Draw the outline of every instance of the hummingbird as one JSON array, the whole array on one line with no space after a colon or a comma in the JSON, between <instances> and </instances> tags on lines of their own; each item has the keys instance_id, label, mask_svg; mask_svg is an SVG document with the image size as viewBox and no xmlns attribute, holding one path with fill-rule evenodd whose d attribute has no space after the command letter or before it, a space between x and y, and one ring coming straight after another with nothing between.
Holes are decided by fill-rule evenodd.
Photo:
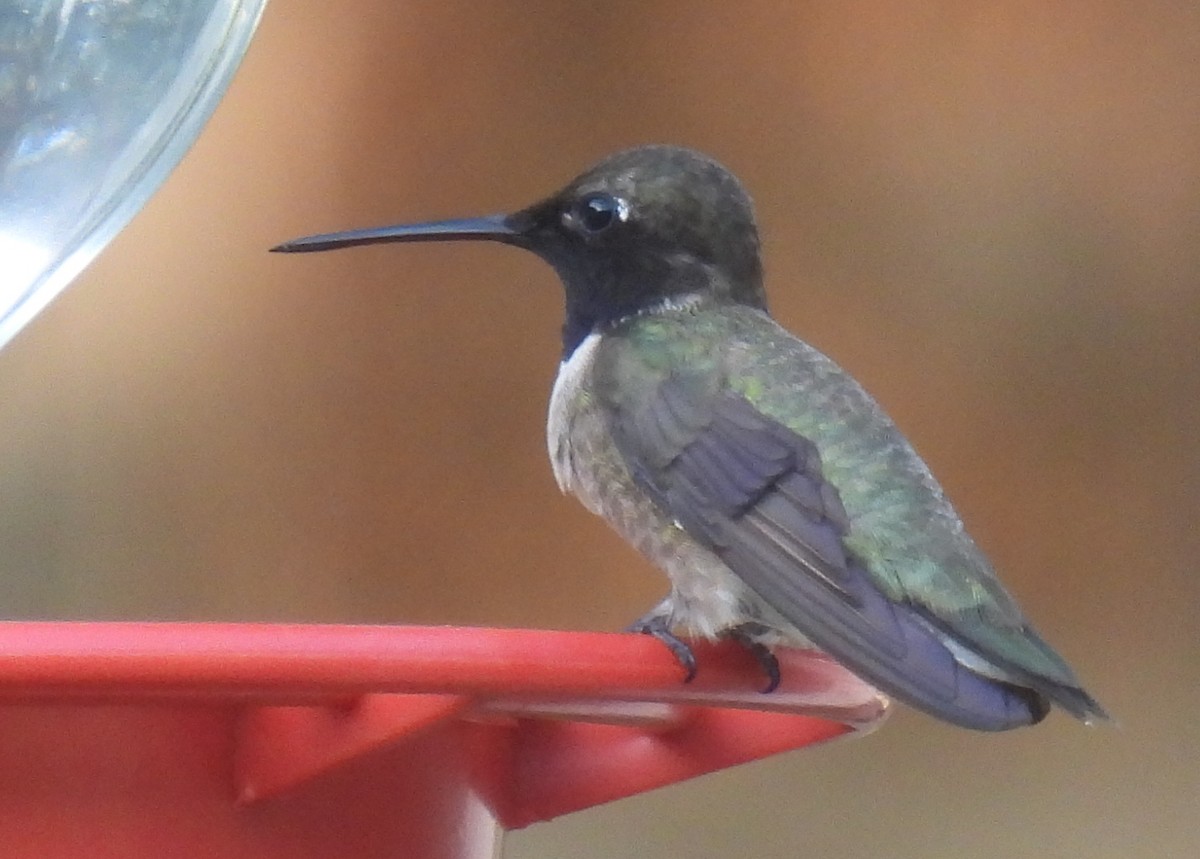
<instances>
[{"instance_id":1,"label":"hummingbird","mask_svg":"<svg viewBox=\"0 0 1200 859\"><path fill-rule=\"evenodd\" d=\"M997 731L1038 723L1054 704L1087 723L1109 718L1059 654L1034 630L968 532L930 469L873 398L832 360L779 325L768 313L758 230L751 198L735 176L712 158L682 147L650 144L610 155L547 198L515 213L323 234L285 242L272 251L307 252L386 242L488 240L531 251L555 269L566 293L561 362L551 395L547 429L548 452L557 482L667 574L669 594L631 627L669 645L691 680L697 666L687 639L738 639L758 658L773 689L780 679L774 646L817 647L878 689L937 718L966 728Z\"/></svg>"}]
</instances>

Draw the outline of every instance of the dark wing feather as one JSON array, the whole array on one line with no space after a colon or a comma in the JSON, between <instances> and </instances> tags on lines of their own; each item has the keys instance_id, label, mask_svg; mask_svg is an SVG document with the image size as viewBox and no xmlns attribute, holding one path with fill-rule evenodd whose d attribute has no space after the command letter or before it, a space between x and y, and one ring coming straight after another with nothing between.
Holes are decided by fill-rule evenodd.
<instances>
[{"instance_id":1,"label":"dark wing feather","mask_svg":"<svg viewBox=\"0 0 1200 859\"><path fill-rule=\"evenodd\" d=\"M934 715L963 726L996 730L1032 723L1045 715L1046 703L1035 693L977 675L959 664L922 614L911 606L888 600L856 558L847 552L843 540L850 525L835 488L821 474L819 455L813 443L763 414L742 397L670 377L631 411L621 412L614 427L615 440L639 484L696 539L714 551L754 592L809 639L883 690Z\"/></svg>"}]
</instances>

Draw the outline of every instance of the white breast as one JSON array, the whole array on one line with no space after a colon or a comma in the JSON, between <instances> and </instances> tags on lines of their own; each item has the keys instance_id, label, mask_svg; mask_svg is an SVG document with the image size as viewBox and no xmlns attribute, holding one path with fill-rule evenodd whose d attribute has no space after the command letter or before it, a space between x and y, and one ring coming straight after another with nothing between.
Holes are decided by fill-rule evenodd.
<instances>
[{"instance_id":1,"label":"white breast","mask_svg":"<svg viewBox=\"0 0 1200 859\"><path fill-rule=\"evenodd\" d=\"M605 519L635 548L669 575L672 592L654 612L689 634L712 638L749 618L765 620L764 609L749 607L756 600L713 553L696 543L679 525L665 516L644 493L632 491L632 481L614 445L605 420L593 398L594 384L593 371L601 336L593 333L561 364L551 397L547 427L548 452L559 488L576 496L587 509Z\"/></svg>"},{"instance_id":2,"label":"white breast","mask_svg":"<svg viewBox=\"0 0 1200 859\"><path fill-rule=\"evenodd\" d=\"M548 451L555 477L561 490L565 492L576 490L578 475L572 456L571 435L572 424L586 404L596 352L601 335L594 333L583 340L567 360L562 362L551 395L547 425L547 437Z\"/></svg>"}]
</instances>

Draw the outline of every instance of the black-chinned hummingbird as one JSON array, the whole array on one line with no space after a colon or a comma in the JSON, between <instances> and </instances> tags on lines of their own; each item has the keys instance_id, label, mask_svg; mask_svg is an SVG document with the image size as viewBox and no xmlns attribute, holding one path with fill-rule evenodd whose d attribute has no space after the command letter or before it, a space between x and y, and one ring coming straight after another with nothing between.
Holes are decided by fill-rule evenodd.
<instances>
[{"instance_id":1,"label":"black-chinned hummingbird","mask_svg":"<svg viewBox=\"0 0 1200 859\"><path fill-rule=\"evenodd\" d=\"M735 637L751 647L775 685L779 669L769 649L776 645L817 646L876 687L938 718L972 729L1001 730L1039 722L1054 703L1086 722L1108 718L1061 657L1033 630L970 536L930 470L875 401L829 358L780 327L767 313L758 234L751 200L735 176L707 156L676 146L644 146L609 156L553 196L512 214L319 235L288 242L272 250L299 253L381 242L491 240L532 251L556 269L566 292L562 360L551 398L547 430L550 459L559 485L606 521L670 577L670 594L633 627L664 640L691 674L696 668L690 649L677 635L708 638Z\"/></svg>"}]
</instances>

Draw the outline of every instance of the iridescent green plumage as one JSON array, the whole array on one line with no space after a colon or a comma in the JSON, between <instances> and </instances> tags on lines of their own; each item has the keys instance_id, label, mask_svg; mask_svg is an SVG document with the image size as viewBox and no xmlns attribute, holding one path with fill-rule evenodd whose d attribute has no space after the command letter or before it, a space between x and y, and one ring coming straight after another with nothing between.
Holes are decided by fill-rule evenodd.
<instances>
[{"instance_id":1,"label":"iridescent green plumage","mask_svg":"<svg viewBox=\"0 0 1200 859\"><path fill-rule=\"evenodd\" d=\"M1028 626L1012 597L1000 586L988 561L967 533L927 467L871 397L827 357L785 331L761 311L749 307L719 305L639 316L615 330L598 356L598 370L614 409L631 408L667 378L687 375L738 394L763 413L817 446L823 477L835 488L851 522L843 542L889 599L917 606L1002 668L1068 691L1079 685L1066 663ZM1070 709L1087 711L1095 706L1081 701Z\"/></svg>"},{"instance_id":2,"label":"iridescent green plumage","mask_svg":"<svg viewBox=\"0 0 1200 859\"><path fill-rule=\"evenodd\" d=\"M305 251L387 241L493 240L530 250L553 266L564 284L563 361L551 400L547 439L556 479L668 574L671 591L638 625L664 639L687 664L689 650L672 632L748 640L769 670L773 664L764 644L814 642L881 688L944 720L994 731L1037 722L1053 701L1083 720L1106 718L1103 709L1083 690L1064 661L1030 628L920 458L874 401L833 362L774 323L766 313L758 236L751 201L735 177L712 159L679 147L651 146L624 151L604 160L553 196L511 215L391 227L299 239L276 250Z\"/></svg>"}]
</instances>

